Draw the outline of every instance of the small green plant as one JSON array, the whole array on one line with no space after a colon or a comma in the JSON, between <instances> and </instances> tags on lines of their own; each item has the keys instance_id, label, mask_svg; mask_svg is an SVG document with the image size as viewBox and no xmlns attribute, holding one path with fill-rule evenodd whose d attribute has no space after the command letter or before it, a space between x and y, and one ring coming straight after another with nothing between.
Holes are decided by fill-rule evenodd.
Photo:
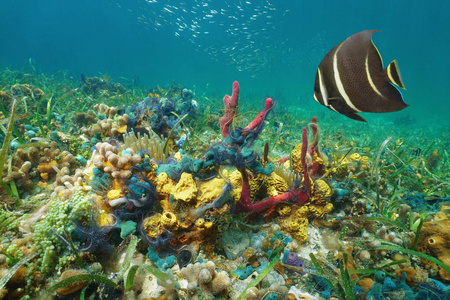
<instances>
[{"instance_id":1,"label":"small green plant","mask_svg":"<svg viewBox=\"0 0 450 300\"><path fill-rule=\"evenodd\" d=\"M86 281L89 282L95 282L107 285L113 288L117 288L118 286L119 285L104 275L94 274L82 274L80 275L76 275L65 279L60 281L52 286L47 290L45 291L45 295L49 297L50 297L52 293L53 293L60 288L68 286L78 282Z\"/></svg>"},{"instance_id":2,"label":"small green plant","mask_svg":"<svg viewBox=\"0 0 450 300\"><path fill-rule=\"evenodd\" d=\"M0 280L0 289L4 289L3 288L17 271L18 269L28 262L34 259L38 254L37 252L33 253L32 253L23 258L19 261L11 268L8 271Z\"/></svg>"},{"instance_id":3,"label":"small green plant","mask_svg":"<svg viewBox=\"0 0 450 300\"><path fill-rule=\"evenodd\" d=\"M385 244L380 246L376 249L385 250L397 251L401 253L406 253L412 255L418 256L419 257L430 261L436 264L448 272L450 272L450 267L449 267L442 262L436 258L426 254L411 249L405 248L395 244L385 241L381 242Z\"/></svg>"},{"instance_id":4,"label":"small green plant","mask_svg":"<svg viewBox=\"0 0 450 300\"><path fill-rule=\"evenodd\" d=\"M325 272L323 265L327 264L324 262L320 263L313 253L310 253L310 257L313 264L317 271L316 275L321 277L339 299L356 300L354 289L357 283L363 279L372 275L393 265L405 263L406 259L391 262L383 265L375 269L348 269L349 258L347 252L343 249L341 249L342 258L338 259L337 261L339 269L333 272ZM357 278L351 279L351 274L363 274ZM393 277L396 275L385 272L387 274Z\"/></svg>"},{"instance_id":5,"label":"small green plant","mask_svg":"<svg viewBox=\"0 0 450 300\"><path fill-rule=\"evenodd\" d=\"M256 286L263 278L267 276L269 272L273 269L280 259L280 251L285 247L279 247L282 249L276 249L272 255L273 257L270 264L253 280L249 283L236 300L241 300L245 298L248 289L249 289Z\"/></svg>"},{"instance_id":6,"label":"small green plant","mask_svg":"<svg viewBox=\"0 0 450 300\"><path fill-rule=\"evenodd\" d=\"M11 129L9 129L9 125L6 133L10 130L12 130L11 131L19 141L20 143L24 143L25 141L18 129L15 127L13 122L11 122L11 118L15 120L17 116L16 113L16 107L17 103L15 99L14 100L12 104L11 115L9 114L8 113L7 109L3 106L1 102L0 103L0 110L6 118L10 117L10 121L9 124L12 124L11 127L12 125ZM13 112L14 109L14 114Z\"/></svg>"},{"instance_id":7,"label":"small green plant","mask_svg":"<svg viewBox=\"0 0 450 300\"><path fill-rule=\"evenodd\" d=\"M13 133L15 114L16 116L16 100L14 100L12 106L10 118L7 130L6 131L3 145L0 151L0 183L3 188L7 191L9 195L14 196L18 198L18 193L15 184L9 186L1 179L3 178L4 166L6 161L11 140ZM19 202L16 204L20 204Z\"/></svg>"},{"instance_id":8,"label":"small green plant","mask_svg":"<svg viewBox=\"0 0 450 300\"><path fill-rule=\"evenodd\" d=\"M45 295L49 296L57 290L57 289L71 285L77 282L86 281L90 283L94 282L107 285L113 288L119 287L118 282L121 282L124 275L129 268L133 256L136 250L137 245L140 239L133 235L129 239L128 247L127 248L124 261L122 264L121 269L117 277L113 281L106 276L101 274L85 274L77 275L64 279L53 285L49 289L45 291ZM68 241L70 246L74 252L79 263L81 268L83 269L86 267L85 263L81 261L80 257L78 255L77 251L73 245L70 237ZM136 270L132 270L134 265L130 270L126 280L130 277L134 278L134 274L136 273ZM82 297L84 297L85 289L82 292ZM67 232L68 236L71 235Z\"/></svg>"}]
</instances>

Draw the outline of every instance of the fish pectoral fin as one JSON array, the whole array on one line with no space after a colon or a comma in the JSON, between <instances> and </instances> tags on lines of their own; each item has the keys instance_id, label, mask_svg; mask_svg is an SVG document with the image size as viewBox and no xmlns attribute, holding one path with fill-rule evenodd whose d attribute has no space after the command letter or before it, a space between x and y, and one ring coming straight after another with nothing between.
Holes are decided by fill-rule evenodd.
<instances>
[{"instance_id":1,"label":"fish pectoral fin","mask_svg":"<svg viewBox=\"0 0 450 300\"><path fill-rule=\"evenodd\" d=\"M339 102L342 102L343 100L343 98L341 97L329 97L328 99L328 103L327 107L332 107L333 103L336 104Z\"/></svg>"},{"instance_id":2,"label":"fish pectoral fin","mask_svg":"<svg viewBox=\"0 0 450 300\"><path fill-rule=\"evenodd\" d=\"M401 76L396 60L393 60L388 66L385 70L386 74L388 77L390 81L390 82L399 87L406 90L406 89L403 83Z\"/></svg>"},{"instance_id":3,"label":"fish pectoral fin","mask_svg":"<svg viewBox=\"0 0 450 300\"><path fill-rule=\"evenodd\" d=\"M329 103L331 101L344 100L340 97L329 97L328 99Z\"/></svg>"}]
</instances>

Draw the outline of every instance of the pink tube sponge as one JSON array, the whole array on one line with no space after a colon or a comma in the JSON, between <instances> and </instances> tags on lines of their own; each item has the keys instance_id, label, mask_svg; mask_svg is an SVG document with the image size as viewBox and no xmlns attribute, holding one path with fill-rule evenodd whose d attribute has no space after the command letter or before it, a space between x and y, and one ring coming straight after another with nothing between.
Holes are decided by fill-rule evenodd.
<instances>
[{"instance_id":1,"label":"pink tube sponge","mask_svg":"<svg viewBox=\"0 0 450 300\"><path fill-rule=\"evenodd\" d=\"M223 138L226 138L229 134L229 126L231 125L236 114L238 109L239 88L239 84L237 81L233 82L232 94L231 96L227 95L225 95L223 99L225 111L223 117L219 118L219 120Z\"/></svg>"}]
</instances>

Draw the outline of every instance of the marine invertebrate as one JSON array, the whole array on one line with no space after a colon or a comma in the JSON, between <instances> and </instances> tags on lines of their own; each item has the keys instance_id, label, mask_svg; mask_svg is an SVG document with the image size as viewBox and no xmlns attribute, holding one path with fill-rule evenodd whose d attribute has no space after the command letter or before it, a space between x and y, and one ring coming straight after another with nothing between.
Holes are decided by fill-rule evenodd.
<instances>
[{"instance_id":1,"label":"marine invertebrate","mask_svg":"<svg viewBox=\"0 0 450 300\"><path fill-rule=\"evenodd\" d=\"M205 181L200 182L199 185L199 193L198 200L204 203L209 203L211 202L222 194L222 189L226 183L225 179L219 178L213 178L213 179Z\"/></svg>"},{"instance_id":2,"label":"marine invertebrate","mask_svg":"<svg viewBox=\"0 0 450 300\"><path fill-rule=\"evenodd\" d=\"M300 181L301 177L300 173L296 172L283 164L279 163L274 163L274 168L273 172L282 178L286 183L288 187L292 187L294 185L295 181Z\"/></svg>"},{"instance_id":3,"label":"marine invertebrate","mask_svg":"<svg viewBox=\"0 0 450 300\"><path fill-rule=\"evenodd\" d=\"M108 174L113 178L122 179L127 179L131 178L132 174L131 167L136 165L141 162L142 158L139 154L135 154L133 150L129 149L119 152L118 147L113 145L109 143L96 143L96 150L93 152L92 157L90 162L97 168Z\"/></svg>"},{"instance_id":4,"label":"marine invertebrate","mask_svg":"<svg viewBox=\"0 0 450 300\"><path fill-rule=\"evenodd\" d=\"M39 88L33 85L29 84L21 84L17 83L17 84L12 85L10 89L10 94L14 96L27 96L38 101L43 97L45 93Z\"/></svg>"},{"instance_id":5,"label":"marine invertebrate","mask_svg":"<svg viewBox=\"0 0 450 300\"><path fill-rule=\"evenodd\" d=\"M306 158L309 172L309 175L313 178L321 174L324 168L328 163L328 159L326 155L322 152L319 146L319 141L320 137L319 132L319 128L317 124L317 118L313 117L310 125L312 133L311 144L307 149L306 153L303 155L302 146L303 148L303 141L307 140L302 138L302 143L296 145L291 154L292 160L292 166L295 172L300 173L304 172L302 160L304 156Z\"/></svg>"},{"instance_id":6,"label":"marine invertebrate","mask_svg":"<svg viewBox=\"0 0 450 300\"><path fill-rule=\"evenodd\" d=\"M191 114L191 115L195 113L197 109L197 102L193 99L195 95L193 91L189 89L185 88L184 87L181 91L179 99L176 102L176 111L182 114L183 115L187 114ZM168 110L166 109L163 111L165 112Z\"/></svg>"},{"instance_id":7,"label":"marine invertebrate","mask_svg":"<svg viewBox=\"0 0 450 300\"><path fill-rule=\"evenodd\" d=\"M99 224L97 208L93 205L90 219L88 225L81 225L78 221L74 221L75 229L71 233L72 237L84 244L77 248L78 251L93 253L98 251L110 254L113 252L114 248L109 242L108 239L109 239L108 235L113 228L114 228L115 224L111 225L101 226Z\"/></svg>"},{"instance_id":8,"label":"marine invertebrate","mask_svg":"<svg viewBox=\"0 0 450 300\"><path fill-rule=\"evenodd\" d=\"M182 173L180 179L176 185L174 190L173 193L174 199L180 201L189 202L195 199L196 199L198 191L197 185L192 175L188 173Z\"/></svg>"},{"instance_id":9,"label":"marine invertebrate","mask_svg":"<svg viewBox=\"0 0 450 300\"><path fill-rule=\"evenodd\" d=\"M441 262L450 267L450 219L439 219L441 220L436 220L424 222L422 228L420 232L418 243L418 248L423 252L425 251L430 252L438 258ZM450 273L442 268L438 271L441 278L446 280L450 280Z\"/></svg>"},{"instance_id":10,"label":"marine invertebrate","mask_svg":"<svg viewBox=\"0 0 450 300\"><path fill-rule=\"evenodd\" d=\"M403 243L402 239L398 237L396 233L392 231L388 233L387 228L386 226L382 226L381 228L377 230L376 235L380 238L384 240L398 245L402 245Z\"/></svg>"},{"instance_id":11,"label":"marine invertebrate","mask_svg":"<svg viewBox=\"0 0 450 300\"><path fill-rule=\"evenodd\" d=\"M306 241L308 237L307 228L308 230L309 219L314 218L322 218L323 216L331 211L333 207L331 203L324 206L316 206L312 204L301 206L293 206L289 216L285 219L284 219L280 225L291 233L296 239L300 244Z\"/></svg>"},{"instance_id":12,"label":"marine invertebrate","mask_svg":"<svg viewBox=\"0 0 450 300\"><path fill-rule=\"evenodd\" d=\"M321 150L319 143L320 135L319 128L317 122L317 118L314 116L311 121L310 126L312 133L312 137L310 145L307 152L308 156L311 161L308 164L310 175L312 177L322 174L323 169L328 163L328 158Z\"/></svg>"},{"instance_id":13,"label":"marine invertebrate","mask_svg":"<svg viewBox=\"0 0 450 300\"><path fill-rule=\"evenodd\" d=\"M127 197L128 201L128 205L132 205L132 207L127 207L127 210L133 207L144 207L149 208L153 206L157 197L157 192L155 187L153 183L144 176L146 175L137 172L133 172L133 175L130 180L123 181L125 184L123 185L124 193ZM137 168L133 168L132 171L137 170Z\"/></svg>"},{"instance_id":14,"label":"marine invertebrate","mask_svg":"<svg viewBox=\"0 0 450 300\"><path fill-rule=\"evenodd\" d=\"M155 247L149 247L147 256L150 260L151 261L155 263L160 270L165 270L169 269L175 265L176 261L175 255L171 255L163 257L159 257Z\"/></svg>"},{"instance_id":15,"label":"marine invertebrate","mask_svg":"<svg viewBox=\"0 0 450 300\"><path fill-rule=\"evenodd\" d=\"M161 98L159 95L151 93L142 101L126 108L125 111L129 116L128 126L133 127L136 132L149 132L149 128L156 133L165 137L168 137L170 133L178 133L181 129L180 120L188 114L191 114L195 112L197 108L196 102L192 98L193 94L186 89L184 93L181 90L181 96L178 100L176 106L173 105L175 101L164 97ZM176 113L172 113L175 109ZM179 115L183 115L180 118Z\"/></svg>"},{"instance_id":16,"label":"marine invertebrate","mask_svg":"<svg viewBox=\"0 0 450 300\"><path fill-rule=\"evenodd\" d=\"M220 193L212 202L205 204L204 203L200 204L197 208L190 211L190 215L191 215L193 219L196 219L203 215L206 211L213 209L222 207L229 199L231 195L230 194L233 188L233 187L231 183L227 183L222 187L221 191L221 195Z\"/></svg>"},{"instance_id":17,"label":"marine invertebrate","mask_svg":"<svg viewBox=\"0 0 450 300\"><path fill-rule=\"evenodd\" d=\"M200 295L199 296L198 291L206 297L211 297L215 296L218 297L221 293L226 292L231 285L231 281L228 274L224 271L216 272L214 262L210 261L204 263L200 263L190 264L185 267L181 271L182 276L188 280L187 290L190 296L190 299L198 299Z\"/></svg>"},{"instance_id":18,"label":"marine invertebrate","mask_svg":"<svg viewBox=\"0 0 450 300\"><path fill-rule=\"evenodd\" d=\"M102 103L98 104L95 104L94 107L97 113L103 115L107 117L112 118L117 114L118 110L118 108L116 107L110 107Z\"/></svg>"},{"instance_id":19,"label":"marine invertebrate","mask_svg":"<svg viewBox=\"0 0 450 300\"><path fill-rule=\"evenodd\" d=\"M103 172L96 168L94 168L93 171L94 176L91 181L90 183L93 192L99 195L103 195L107 193L108 195L108 199L110 199L110 192L116 190L109 190L110 187L112 183L112 181L109 175L109 174Z\"/></svg>"},{"instance_id":20,"label":"marine invertebrate","mask_svg":"<svg viewBox=\"0 0 450 300\"><path fill-rule=\"evenodd\" d=\"M163 136L158 136L152 129L147 133L142 134L138 131L137 134L133 131L126 132L123 136L123 143L121 143L119 147L119 151L131 148L136 153L142 152L144 154L149 154L150 158L159 163L166 163L167 158L169 155L169 147L163 148L168 142L168 138Z\"/></svg>"},{"instance_id":21,"label":"marine invertebrate","mask_svg":"<svg viewBox=\"0 0 450 300\"><path fill-rule=\"evenodd\" d=\"M76 176L76 169L80 164L69 151L60 149L60 145L53 141L52 142L32 143L27 150L21 148L17 149L16 153L11 157L10 172L3 177L3 181L9 183L14 182L20 192L30 192L33 188L35 183L40 180L46 183L41 186L46 186L53 183L57 186L65 185L66 182L73 185L79 176Z\"/></svg>"},{"instance_id":22,"label":"marine invertebrate","mask_svg":"<svg viewBox=\"0 0 450 300\"><path fill-rule=\"evenodd\" d=\"M155 238L148 236L148 235L143 226L141 228L141 235L143 238L144 242L154 249L161 250L163 250L172 249L170 245L169 244L174 237L175 237L175 234L167 229L163 229L161 233L157 233Z\"/></svg>"},{"instance_id":23,"label":"marine invertebrate","mask_svg":"<svg viewBox=\"0 0 450 300\"><path fill-rule=\"evenodd\" d=\"M288 191L285 193L265 199L257 203L252 204L250 194L251 192L249 184L248 176L245 169L239 169L242 175L243 181L241 195L241 197L236 204L236 213L243 213L250 212L254 213L264 211L275 206L280 203L295 203L301 205L307 203L310 199L311 183L306 162L307 140L306 128L304 128L302 135L302 149L301 160L303 165L304 175L304 181L301 187L299 183L298 183Z\"/></svg>"},{"instance_id":24,"label":"marine invertebrate","mask_svg":"<svg viewBox=\"0 0 450 300\"><path fill-rule=\"evenodd\" d=\"M233 121L233 120L237 113L238 107L239 89L240 91L239 84L236 80L235 82L233 82L232 94L231 96L227 95L224 96L223 100L225 109L224 116L220 118L219 119L220 126L222 131L222 137L225 138L229 135L229 128Z\"/></svg>"},{"instance_id":25,"label":"marine invertebrate","mask_svg":"<svg viewBox=\"0 0 450 300\"><path fill-rule=\"evenodd\" d=\"M262 198L267 197L276 196L285 192L288 190L288 186L284 179L279 176L273 172L268 176L262 174L258 174L252 177L249 182L251 190L251 194L252 198Z\"/></svg>"},{"instance_id":26,"label":"marine invertebrate","mask_svg":"<svg viewBox=\"0 0 450 300\"><path fill-rule=\"evenodd\" d=\"M179 252L177 256L177 262L179 266L180 269L182 269L191 263L191 262L193 258L193 252L186 249L184 249Z\"/></svg>"},{"instance_id":27,"label":"marine invertebrate","mask_svg":"<svg viewBox=\"0 0 450 300\"><path fill-rule=\"evenodd\" d=\"M122 94L126 92L125 88L119 83L111 82L110 78L106 76L101 77L87 77L83 74L81 74L81 91L89 95L96 97L109 97Z\"/></svg>"},{"instance_id":28,"label":"marine invertebrate","mask_svg":"<svg viewBox=\"0 0 450 300\"><path fill-rule=\"evenodd\" d=\"M92 110L90 110L86 113L77 113L75 116L74 120L77 125L81 127L82 126L88 126L97 122L97 118L95 114Z\"/></svg>"},{"instance_id":29,"label":"marine invertebrate","mask_svg":"<svg viewBox=\"0 0 450 300\"><path fill-rule=\"evenodd\" d=\"M108 203L112 207L120 207L114 210L114 215L123 220L140 220L148 211L152 210L156 203L158 195L157 189L152 181L151 181L145 176L145 172L133 166L132 170L133 174L131 179L121 180L121 191L113 197L108 193L110 197Z\"/></svg>"}]
</instances>

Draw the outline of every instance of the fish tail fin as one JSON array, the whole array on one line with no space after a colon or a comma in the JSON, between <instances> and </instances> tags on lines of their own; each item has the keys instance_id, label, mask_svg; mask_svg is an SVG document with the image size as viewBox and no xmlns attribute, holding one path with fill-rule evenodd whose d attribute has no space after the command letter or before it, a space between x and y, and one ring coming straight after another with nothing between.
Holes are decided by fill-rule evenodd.
<instances>
[{"instance_id":1,"label":"fish tail fin","mask_svg":"<svg viewBox=\"0 0 450 300\"><path fill-rule=\"evenodd\" d=\"M392 83L400 87L401 88L406 90L405 86L404 85L401 76L396 60L393 60L387 67L385 71L391 83Z\"/></svg>"}]
</instances>

